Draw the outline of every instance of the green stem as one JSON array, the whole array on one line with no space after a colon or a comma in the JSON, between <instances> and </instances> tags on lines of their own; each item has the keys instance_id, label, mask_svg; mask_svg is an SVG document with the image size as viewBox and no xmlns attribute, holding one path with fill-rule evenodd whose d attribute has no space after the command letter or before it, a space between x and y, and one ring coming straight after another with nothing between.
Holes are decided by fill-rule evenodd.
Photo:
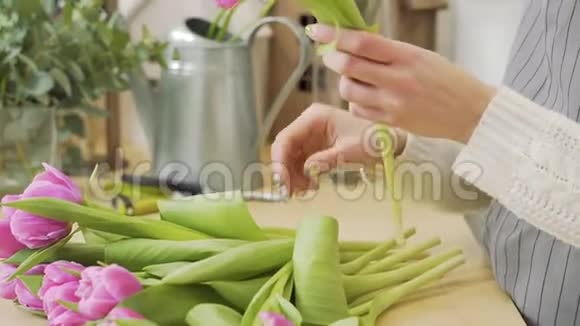
<instances>
[{"instance_id":1,"label":"green stem","mask_svg":"<svg viewBox=\"0 0 580 326\"><path fill-rule=\"evenodd\" d=\"M439 265L459 255L463 255L461 249L457 249L414 263L413 263L394 271L368 275L346 276L342 279L349 302L362 295L404 282L410 280Z\"/></svg>"},{"instance_id":2,"label":"green stem","mask_svg":"<svg viewBox=\"0 0 580 326\"><path fill-rule=\"evenodd\" d=\"M441 240L439 238L435 238L425 242L415 247L407 248L387 257L382 260L377 262L362 269L358 274L370 274L375 273L382 272L388 269L397 264L405 261L416 256L418 254L437 246L441 244Z\"/></svg>"},{"instance_id":3,"label":"green stem","mask_svg":"<svg viewBox=\"0 0 580 326\"><path fill-rule=\"evenodd\" d=\"M223 18L226 11L227 10L221 10L213 21L207 34L207 37L210 39L215 39L217 28Z\"/></svg>"},{"instance_id":4,"label":"green stem","mask_svg":"<svg viewBox=\"0 0 580 326\"><path fill-rule=\"evenodd\" d=\"M355 274L357 273L371 262L384 257L387 252L397 246L397 240L390 240L382 244L369 251L363 255L352 261L341 266L341 269L344 274ZM404 232L404 237L408 238L412 236L416 233L416 229L411 229Z\"/></svg>"},{"instance_id":5,"label":"green stem","mask_svg":"<svg viewBox=\"0 0 580 326\"><path fill-rule=\"evenodd\" d=\"M365 251L365 252L373 249L382 244L380 243L382 242L376 242L356 241L343 241L339 243L339 250L342 251Z\"/></svg>"},{"instance_id":6,"label":"green stem","mask_svg":"<svg viewBox=\"0 0 580 326\"><path fill-rule=\"evenodd\" d=\"M367 293L357 298L351 302L349 302L349 307L352 309L356 309L356 308L365 304L369 304L371 303L373 299L390 290L393 287L388 287L382 289ZM367 310L366 309L365 313L369 311Z\"/></svg>"},{"instance_id":7,"label":"green stem","mask_svg":"<svg viewBox=\"0 0 580 326\"><path fill-rule=\"evenodd\" d=\"M397 198L395 186L395 164L394 153L395 151L388 126L379 124L377 127L378 134L382 143L384 146L382 153L385 182L390 196L393 223L395 228L395 233L398 238L399 244L404 244L405 240L403 233L402 207L399 199Z\"/></svg>"},{"instance_id":8,"label":"green stem","mask_svg":"<svg viewBox=\"0 0 580 326\"><path fill-rule=\"evenodd\" d=\"M368 252L362 251L342 251L344 252L340 252L340 262L341 264L345 264L350 262L358 258L367 253Z\"/></svg>"},{"instance_id":9,"label":"green stem","mask_svg":"<svg viewBox=\"0 0 580 326\"><path fill-rule=\"evenodd\" d=\"M464 257L457 257L432 269L412 280L398 286L388 291L374 299L370 307L369 314L365 319L366 324L372 325L376 324L376 320L383 312L403 298L409 295L428 284L440 279L446 274L465 263Z\"/></svg>"},{"instance_id":10,"label":"green stem","mask_svg":"<svg viewBox=\"0 0 580 326\"><path fill-rule=\"evenodd\" d=\"M264 232L271 235L289 237L291 238L295 236L296 232L292 229L282 228L268 227L264 227L266 228L262 228Z\"/></svg>"},{"instance_id":11,"label":"green stem","mask_svg":"<svg viewBox=\"0 0 580 326\"><path fill-rule=\"evenodd\" d=\"M217 35L216 40L219 42L223 42L225 38L225 37L229 30L229 26L231 22L231 20L237 8L237 6L235 6L227 11L225 18L225 20L218 34Z\"/></svg>"}]
</instances>

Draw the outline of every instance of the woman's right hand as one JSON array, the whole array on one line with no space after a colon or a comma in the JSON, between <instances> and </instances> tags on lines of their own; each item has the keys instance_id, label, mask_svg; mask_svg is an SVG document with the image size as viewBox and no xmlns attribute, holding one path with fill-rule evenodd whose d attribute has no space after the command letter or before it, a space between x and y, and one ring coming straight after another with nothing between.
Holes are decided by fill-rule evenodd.
<instances>
[{"instance_id":1,"label":"woman's right hand","mask_svg":"<svg viewBox=\"0 0 580 326\"><path fill-rule=\"evenodd\" d=\"M320 173L327 172L344 163L359 163L367 165L381 163L381 157L380 152L382 148L373 122L358 118L345 111L321 104L314 104L278 135L272 147L272 156L274 172L281 178L291 194L307 190L313 185L308 172L313 167ZM396 143L400 144L395 152L400 152L405 145L401 138Z\"/></svg>"}]
</instances>

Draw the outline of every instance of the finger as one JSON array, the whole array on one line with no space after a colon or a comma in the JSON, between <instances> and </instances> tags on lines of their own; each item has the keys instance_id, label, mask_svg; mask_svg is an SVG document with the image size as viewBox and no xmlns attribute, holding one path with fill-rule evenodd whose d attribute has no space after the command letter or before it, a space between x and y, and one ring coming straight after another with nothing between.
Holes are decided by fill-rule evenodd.
<instances>
[{"instance_id":1,"label":"finger","mask_svg":"<svg viewBox=\"0 0 580 326\"><path fill-rule=\"evenodd\" d=\"M338 30L327 25L319 24L314 24L307 28L308 35L314 40L323 43L330 43L337 39L337 46L338 50L349 53L375 61L385 63L389 63L414 57L420 53L415 46L402 42L385 38L377 34L363 31L357 31L342 29Z\"/></svg>"},{"instance_id":2,"label":"finger","mask_svg":"<svg viewBox=\"0 0 580 326\"><path fill-rule=\"evenodd\" d=\"M382 90L370 85L361 83L348 77L342 76L339 82L339 93L342 98L348 102L355 103L362 106L371 107L382 107L388 104Z\"/></svg>"},{"instance_id":3,"label":"finger","mask_svg":"<svg viewBox=\"0 0 580 326\"><path fill-rule=\"evenodd\" d=\"M329 172L337 166L338 157L340 153L339 148L333 147L315 153L308 158L305 163L304 168L307 171L312 170L313 166L319 175L320 174Z\"/></svg>"},{"instance_id":4,"label":"finger","mask_svg":"<svg viewBox=\"0 0 580 326\"><path fill-rule=\"evenodd\" d=\"M340 74L365 83L383 88L401 88L406 87L409 83L409 77L404 70L397 69L392 66L375 62L343 52L334 51L327 54L323 57L323 61L326 67Z\"/></svg>"},{"instance_id":5,"label":"finger","mask_svg":"<svg viewBox=\"0 0 580 326\"><path fill-rule=\"evenodd\" d=\"M303 168L306 158L321 148L324 144L325 139L324 135L328 118L328 107L315 104L308 109L298 118L280 133L278 135L272 146L271 155L274 163L273 167L274 173L278 174L291 193L299 189L307 187L308 179L304 174Z\"/></svg>"},{"instance_id":6,"label":"finger","mask_svg":"<svg viewBox=\"0 0 580 326\"><path fill-rule=\"evenodd\" d=\"M390 114L386 111L379 109L368 107L361 106L356 104L350 104L350 112L355 116L367 120L380 123L385 123L393 126L393 120Z\"/></svg>"}]
</instances>

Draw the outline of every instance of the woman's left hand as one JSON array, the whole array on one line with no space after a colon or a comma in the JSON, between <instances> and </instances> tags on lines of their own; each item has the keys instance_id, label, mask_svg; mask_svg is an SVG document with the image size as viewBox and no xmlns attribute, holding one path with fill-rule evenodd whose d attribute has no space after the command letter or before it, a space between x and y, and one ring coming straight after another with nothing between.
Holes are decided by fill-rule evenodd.
<instances>
[{"instance_id":1,"label":"woman's left hand","mask_svg":"<svg viewBox=\"0 0 580 326\"><path fill-rule=\"evenodd\" d=\"M493 98L496 92L494 88L481 82L465 71L436 53L405 43L392 40L367 32L339 30L336 51L326 54L323 59L326 66L342 75L340 82L340 95L350 103L350 110L356 116L407 130L418 135L437 138L446 138L464 143L468 141L479 122L484 111ZM307 28L308 35L317 42L326 43L334 41L336 36L336 30L329 26L317 24Z\"/></svg>"}]
</instances>

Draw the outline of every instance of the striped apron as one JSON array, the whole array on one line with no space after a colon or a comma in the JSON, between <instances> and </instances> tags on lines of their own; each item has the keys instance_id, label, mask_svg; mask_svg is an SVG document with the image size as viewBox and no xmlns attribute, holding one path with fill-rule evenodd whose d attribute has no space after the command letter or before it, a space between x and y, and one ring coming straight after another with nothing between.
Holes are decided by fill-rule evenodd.
<instances>
[{"instance_id":1,"label":"striped apron","mask_svg":"<svg viewBox=\"0 0 580 326\"><path fill-rule=\"evenodd\" d=\"M500 204L495 201L486 213L479 235L488 252L496 279L502 288L509 293L528 325L537 325L580 326L580 249L570 246L539 230L516 216ZM506 73L504 83L508 86L550 110L560 113L575 121L579 121L580 115L580 34L580 0L530 0L521 23L512 52L510 64Z\"/></svg>"}]
</instances>

